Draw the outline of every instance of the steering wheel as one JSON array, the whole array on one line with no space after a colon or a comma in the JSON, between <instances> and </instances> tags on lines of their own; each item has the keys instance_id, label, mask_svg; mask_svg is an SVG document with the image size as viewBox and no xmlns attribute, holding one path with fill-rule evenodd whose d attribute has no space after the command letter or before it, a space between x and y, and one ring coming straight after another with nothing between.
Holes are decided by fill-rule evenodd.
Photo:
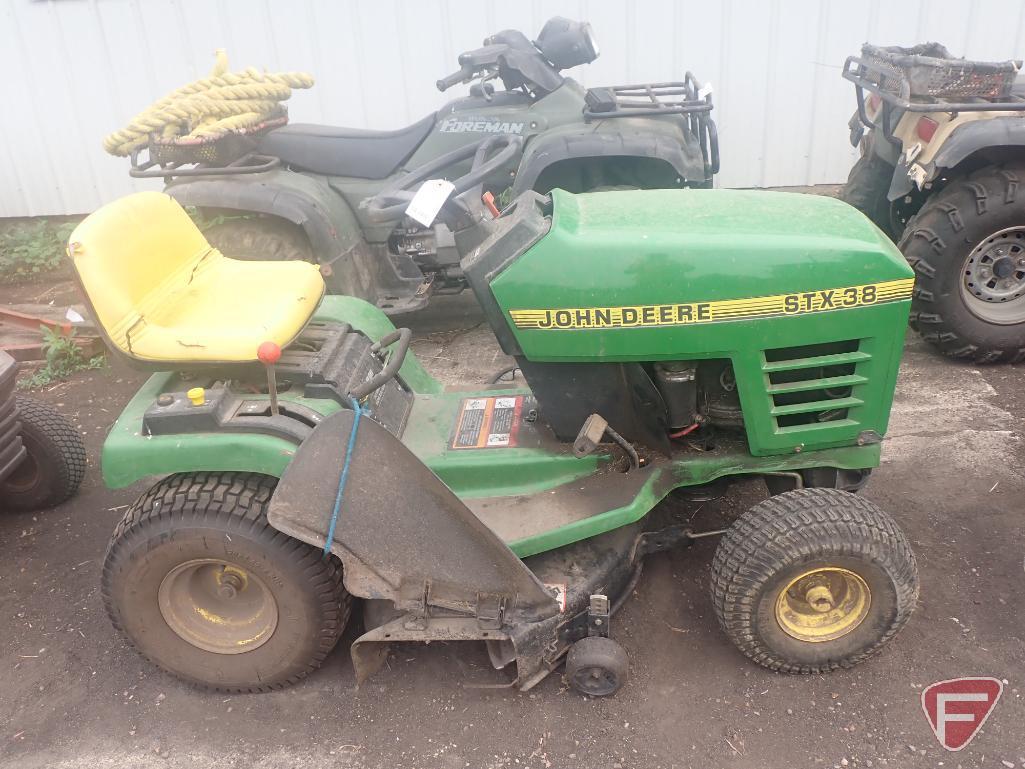
<instances>
[{"instance_id":1,"label":"steering wheel","mask_svg":"<svg viewBox=\"0 0 1025 769\"><path fill-rule=\"evenodd\" d=\"M461 195L482 184L485 179L502 168L522 151L523 137L516 135L503 134L487 138L478 143L459 148L437 158L397 179L391 187L361 202L360 207L366 211L367 217L371 222L378 224L401 220L420 185L425 181L443 174L446 169L473 156L473 162L469 172L453 181L454 189L441 209L458 217L472 219L472 212L466 202L458 199Z\"/></svg>"}]
</instances>

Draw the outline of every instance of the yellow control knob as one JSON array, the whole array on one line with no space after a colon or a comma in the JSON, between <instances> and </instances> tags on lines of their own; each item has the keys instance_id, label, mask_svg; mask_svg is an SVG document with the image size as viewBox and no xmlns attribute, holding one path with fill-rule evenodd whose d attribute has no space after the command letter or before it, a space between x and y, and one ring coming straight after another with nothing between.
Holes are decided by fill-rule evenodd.
<instances>
[{"instance_id":1,"label":"yellow control knob","mask_svg":"<svg viewBox=\"0 0 1025 769\"><path fill-rule=\"evenodd\" d=\"M205 389L201 387L195 387L188 390L186 394L188 398L194 406L201 406L205 404Z\"/></svg>"}]
</instances>

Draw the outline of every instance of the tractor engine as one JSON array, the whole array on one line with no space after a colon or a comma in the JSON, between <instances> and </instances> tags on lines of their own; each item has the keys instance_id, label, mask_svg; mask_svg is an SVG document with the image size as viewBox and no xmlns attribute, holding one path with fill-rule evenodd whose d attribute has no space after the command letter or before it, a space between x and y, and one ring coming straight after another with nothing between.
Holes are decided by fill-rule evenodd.
<instances>
[{"instance_id":1,"label":"tractor engine","mask_svg":"<svg viewBox=\"0 0 1025 769\"><path fill-rule=\"evenodd\" d=\"M913 273L895 246L858 211L835 199L800 194L729 190L619 191L575 195L557 189L549 196L523 194L494 224L490 236L462 260L462 267L505 351L515 357L539 404L539 414L561 441L572 441L590 413L597 413L627 439L669 453L669 434L707 426L739 433L755 456L800 452L807 446L845 446L879 442L886 429L914 281Z\"/></svg>"}]
</instances>

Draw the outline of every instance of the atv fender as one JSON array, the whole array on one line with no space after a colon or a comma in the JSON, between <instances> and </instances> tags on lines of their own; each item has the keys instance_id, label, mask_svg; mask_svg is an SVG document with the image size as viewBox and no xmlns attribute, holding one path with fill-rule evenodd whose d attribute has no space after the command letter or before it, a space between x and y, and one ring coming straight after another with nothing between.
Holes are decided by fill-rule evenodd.
<instances>
[{"instance_id":1,"label":"atv fender","mask_svg":"<svg viewBox=\"0 0 1025 769\"><path fill-rule=\"evenodd\" d=\"M371 418L361 417L330 549L343 563L345 588L358 597L390 600L398 610L407 612L407 625L424 630L434 616L471 619L480 639L508 624L534 622L559 614L559 606L549 592L507 546L463 504L461 500L398 439ZM277 530L316 547L326 546L355 412L342 410L322 421L302 444L282 476L268 507L268 520Z\"/></svg>"},{"instance_id":2,"label":"atv fender","mask_svg":"<svg viewBox=\"0 0 1025 769\"><path fill-rule=\"evenodd\" d=\"M692 183L709 182L710 177L697 141L684 132L681 124L674 120L643 118L614 118L583 125L573 125L556 128L536 137L530 142L520 162L513 187L513 196L534 188L540 176L547 168L563 161L590 158L620 158L624 157L653 158L665 161L680 179Z\"/></svg>"},{"instance_id":3,"label":"atv fender","mask_svg":"<svg viewBox=\"0 0 1025 769\"><path fill-rule=\"evenodd\" d=\"M278 169L262 174L195 178L181 177L168 184L165 191L184 206L253 212L281 217L301 227L308 237L322 270L331 285L331 275L338 273L344 277L344 292L376 302L376 270L373 256L363 238L357 219L344 198L332 190L325 178Z\"/></svg>"},{"instance_id":4,"label":"atv fender","mask_svg":"<svg viewBox=\"0 0 1025 769\"><path fill-rule=\"evenodd\" d=\"M936 154L931 164L937 168L953 168L975 153L986 149L1000 151L1006 148L1025 147L1025 123L1017 113L1015 117L1003 117L970 121L955 129Z\"/></svg>"},{"instance_id":5,"label":"atv fender","mask_svg":"<svg viewBox=\"0 0 1025 769\"><path fill-rule=\"evenodd\" d=\"M989 150L995 154L991 162L1013 155L1020 158L1025 155L1025 122L1018 116L970 121L956 128L936 153L932 160L925 165L928 180L936 179L939 169L954 169L971 156ZM896 166L888 197L892 201L911 193L914 184L908 174L908 166L901 156Z\"/></svg>"},{"instance_id":6,"label":"atv fender","mask_svg":"<svg viewBox=\"0 0 1025 769\"><path fill-rule=\"evenodd\" d=\"M345 200L332 190L324 178L279 169L255 176L230 176L194 178L182 177L175 179L164 190L183 205L262 213L281 217L302 227L322 264L332 264L362 240L356 219Z\"/></svg>"}]
</instances>

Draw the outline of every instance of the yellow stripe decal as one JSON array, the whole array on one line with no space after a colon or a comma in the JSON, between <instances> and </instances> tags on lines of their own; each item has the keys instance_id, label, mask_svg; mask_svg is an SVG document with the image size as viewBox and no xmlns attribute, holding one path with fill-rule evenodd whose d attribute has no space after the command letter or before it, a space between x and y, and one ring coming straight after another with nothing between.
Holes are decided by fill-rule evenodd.
<instances>
[{"instance_id":1,"label":"yellow stripe decal","mask_svg":"<svg viewBox=\"0 0 1025 769\"><path fill-rule=\"evenodd\" d=\"M861 307L911 299L915 279L907 278L898 280L821 290L742 299L633 306L538 309L518 309L509 311L516 328L551 330L649 327L687 325L759 318L800 315Z\"/></svg>"}]
</instances>

